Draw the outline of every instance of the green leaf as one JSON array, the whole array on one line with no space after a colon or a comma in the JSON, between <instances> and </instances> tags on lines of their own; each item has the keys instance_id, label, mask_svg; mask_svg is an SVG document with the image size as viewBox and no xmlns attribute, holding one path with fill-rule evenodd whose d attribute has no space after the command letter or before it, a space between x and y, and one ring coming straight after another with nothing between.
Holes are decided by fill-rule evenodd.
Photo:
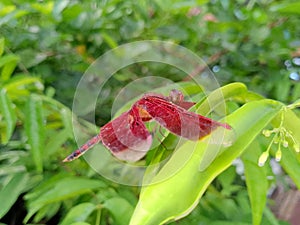
<instances>
[{"instance_id":1,"label":"green leaf","mask_svg":"<svg viewBox=\"0 0 300 225\"><path fill-rule=\"evenodd\" d=\"M116 197L115 198L111 198L105 201L105 202L103 205L103 207L109 210L113 216L115 223L113 224L122 225L128 225L129 221L134 209L132 205L129 202L122 198Z\"/></svg>"},{"instance_id":2,"label":"green leaf","mask_svg":"<svg viewBox=\"0 0 300 225\"><path fill-rule=\"evenodd\" d=\"M242 159L244 164L244 168L246 180L247 187L251 205L252 211L252 215L253 225L260 225L265 207L266 207L267 194L268 188L268 183L266 167L260 167L258 164L258 159L262 152L260 145L257 141L254 141L247 149L243 155L242 154Z\"/></svg>"},{"instance_id":3,"label":"green leaf","mask_svg":"<svg viewBox=\"0 0 300 225\"><path fill-rule=\"evenodd\" d=\"M23 165L14 165L0 164L0 176L9 175L17 173L24 172L26 171L26 167Z\"/></svg>"},{"instance_id":4,"label":"green leaf","mask_svg":"<svg viewBox=\"0 0 300 225\"><path fill-rule=\"evenodd\" d=\"M45 15L47 15L51 14L51 13L53 10L53 1L49 2L41 3L40 2L34 3L31 4L31 7L36 10Z\"/></svg>"},{"instance_id":5,"label":"green leaf","mask_svg":"<svg viewBox=\"0 0 300 225\"><path fill-rule=\"evenodd\" d=\"M15 76L14 76L7 81L5 83L3 86L7 91L8 94L12 100L21 98L19 97L22 96L26 96L30 94L31 92L28 90L27 85L29 85L34 84L35 86L38 90L42 90L43 88L43 84L42 84L40 79L36 77L29 76L25 74L19 74Z\"/></svg>"},{"instance_id":6,"label":"green leaf","mask_svg":"<svg viewBox=\"0 0 300 225\"><path fill-rule=\"evenodd\" d=\"M50 182L48 186L44 187L44 191L40 193L40 195L35 197L30 204L35 205L43 205L58 201L60 201L69 198L78 196L79 193L85 193L90 191L93 189L106 187L106 186L103 181L76 177L66 177L68 178L63 178L54 183Z\"/></svg>"},{"instance_id":7,"label":"green leaf","mask_svg":"<svg viewBox=\"0 0 300 225\"><path fill-rule=\"evenodd\" d=\"M198 108L197 112L202 115L206 115L212 111L217 112L220 116L224 116L226 112L226 108L225 101L234 99L238 101L242 101L243 103L248 101L249 93L246 86L242 83L235 82L237 83L232 83L215 90L211 93L209 95L203 102L199 102L196 106ZM206 151L201 162L200 166L200 170L204 170L215 158L220 153L220 149L219 145L215 145L215 149L211 147L211 151ZM213 134L212 138L215 140L223 139L224 144L230 144L231 141L235 139L234 131L225 131L220 129ZM262 99L258 96L255 96L256 100ZM223 136L224 138L220 137Z\"/></svg>"},{"instance_id":8,"label":"green leaf","mask_svg":"<svg viewBox=\"0 0 300 225\"><path fill-rule=\"evenodd\" d=\"M16 66L18 61L19 61L19 57L15 55L11 54L3 56L0 59L0 69L2 66L1 79L3 81L5 81L9 79Z\"/></svg>"},{"instance_id":9,"label":"green leaf","mask_svg":"<svg viewBox=\"0 0 300 225\"><path fill-rule=\"evenodd\" d=\"M63 220L60 224L61 225L67 225L72 224L76 222L84 222L95 209L96 207L97 206L91 203L86 202L75 206L69 210L69 211Z\"/></svg>"},{"instance_id":10,"label":"green leaf","mask_svg":"<svg viewBox=\"0 0 300 225\"><path fill-rule=\"evenodd\" d=\"M33 221L37 223L41 221L44 218L51 218L55 216L55 214L57 214L61 206L61 203L59 202L57 202L52 204L46 205L40 209L34 217Z\"/></svg>"},{"instance_id":11,"label":"green leaf","mask_svg":"<svg viewBox=\"0 0 300 225\"><path fill-rule=\"evenodd\" d=\"M156 225L165 223L168 221L180 218L188 214L197 204L205 190L215 177L231 165L232 161L238 157L251 143L266 125L275 117L282 107L282 104L275 101L267 100L262 100L248 103L227 117L227 122L232 126L235 131L237 138L235 142L221 153L211 164L207 169L201 172L199 170L199 163L202 159L204 152L210 150L210 146L204 141L195 142L188 141L183 145L173 154L171 158L156 176L153 181L154 184L143 187L141 192L140 199L129 225ZM191 157L188 157L189 153L192 153ZM174 176L169 176L171 172ZM178 171L174 173L177 167Z\"/></svg>"},{"instance_id":12,"label":"green leaf","mask_svg":"<svg viewBox=\"0 0 300 225\"><path fill-rule=\"evenodd\" d=\"M5 39L4 38L0 38L0 57L1 57L4 51L5 43Z\"/></svg>"},{"instance_id":13,"label":"green leaf","mask_svg":"<svg viewBox=\"0 0 300 225\"><path fill-rule=\"evenodd\" d=\"M224 115L225 111L224 106L225 101L230 100L235 100L243 103L248 102L250 97L252 102L254 100L258 100L262 99L262 97L258 95L252 95L248 92L247 88L244 83L235 82L222 87L218 89L217 89L211 93L209 95L205 101L196 104L196 108L198 108L197 112L203 115L206 115L213 110L214 110L220 114L220 115Z\"/></svg>"},{"instance_id":14,"label":"green leaf","mask_svg":"<svg viewBox=\"0 0 300 225\"><path fill-rule=\"evenodd\" d=\"M49 156L62 149L60 147L64 144L69 137L70 135L69 131L66 129L64 129L57 132L53 135L51 137L49 141L46 145L45 148L46 152L45 153L44 152L45 156Z\"/></svg>"},{"instance_id":15,"label":"green leaf","mask_svg":"<svg viewBox=\"0 0 300 225\"><path fill-rule=\"evenodd\" d=\"M211 225L251 225L251 223L243 222L239 222L233 221L235 222L230 221L226 221L222 220L224 221L213 221L208 224Z\"/></svg>"},{"instance_id":16,"label":"green leaf","mask_svg":"<svg viewBox=\"0 0 300 225\"><path fill-rule=\"evenodd\" d=\"M28 69L28 68L36 66L47 59L49 56L50 55L46 52L41 52L38 48L38 50L33 51L30 49L22 48L24 49L20 50L14 54L17 54L21 59L23 66Z\"/></svg>"},{"instance_id":17,"label":"green leaf","mask_svg":"<svg viewBox=\"0 0 300 225\"><path fill-rule=\"evenodd\" d=\"M13 54L7 54L9 55L2 56L0 59L0 67L4 67L7 63L9 63L13 61L19 60L19 57Z\"/></svg>"},{"instance_id":18,"label":"green leaf","mask_svg":"<svg viewBox=\"0 0 300 225\"><path fill-rule=\"evenodd\" d=\"M227 198L222 195L220 195L220 193L216 191L212 192L208 192L205 196L205 200L209 202L209 204L212 209L213 210L220 213L219 214L220 218L225 218L228 220L234 219L235 216L239 213L243 214L243 212L241 208L239 208L235 201L231 198ZM216 220L218 219L216 218L215 218Z\"/></svg>"},{"instance_id":19,"label":"green leaf","mask_svg":"<svg viewBox=\"0 0 300 225\"><path fill-rule=\"evenodd\" d=\"M299 155L296 154L293 150L289 149L282 152L282 158L280 162L281 165L288 175L289 175L296 185L299 190L300 188L300 164ZM298 156L298 160L297 158Z\"/></svg>"},{"instance_id":20,"label":"green leaf","mask_svg":"<svg viewBox=\"0 0 300 225\"><path fill-rule=\"evenodd\" d=\"M68 134L70 138L73 138L73 134L72 117L72 112L68 109L65 107L63 108L62 108L60 112L62 119L65 129Z\"/></svg>"},{"instance_id":21,"label":"green leaf","mask_svg":"<svg viewBox=\"0 0 300 225\"><path fill-rule=\"evenodd\" d=\"M291 107L291 105L295 105L295 106L300 103L300 83L295 83L297 84L294 84L291 95L291 102L295 102L290 105Z\"/></svg>"},{"instance_id":22,"label":"green leaf","mask_svg":"<svg viewBox=\"0 0 300 225\"><path fill-rule=\"evenodd\" d=\"M16 113L15 113L13 104L7 95L7 93L5 89L0 90L0 111L3 116L4 116L5 126L5 131L3 134L1 131L1 140L2 144L6 144L10 139L14 131L16 125L17 119Z\"/></svg>"},{"instance_id":23,"label":"green leaf","mask_svg":"<svg viewBox=\"0 0 300 225\"><path fill-rule=\"evenodd\" d=\"M26 186L26 184L28 180L28 175L25 173L19 173L14 175L7 185L4 186L0 191L0 200L1 204L0 211L0 218L1 218L8 212L11 207L15 202L23 191Z\"/></svg>"},{"instance_id":24,"label":"green leaf","mask_svg":"<svg viewBox=\"0 0 300 225\"><path fill-rule=\"evenodd\" d=\"M300 2L290 2L286 1L288 2L273 5L270 9L271 11L275 11L289 14L300 14L299 10L298 10L300 7Z\"/></svg>"},{"instance_id":25,"label":"green leaf","mask_svg":"<svg viewBox=\"0 0 300 225\"><path fill-rule=\"evenodd\" d=\"M2 69L1 75L1 79L4 81L9 79L11 76L16 67L17 63L18 60L13 60L15 61L12 61L6 64L5 65Z\"/></svg>"},{"instance_id":26,"label":"green leaf","mask_svg":"<svg viewBox=\"0 0 300 225\"><path fill-rule=\"evenodd\" d=\"M288 223L283 222L283 223L281 222L279 223L276 217L273 213L269 208L265 208L264 214L266 218L267 218L271 225L290 225L290 223L286 222Z\"/></svg>"},{"instance_id":27,"label":"green leaf","mask_svg":"<svg viewBox=\"0 0 300 225\"><path fill-rule=\"evenodd\" d=\"M0 19L0 26L9 22L12 20L17 19L23 16L24 16L29 13L28 11L24 10L13 10L13 11L9 13L4 16L1 16Z\"/></svg>"},{"instance_id":28,"label":"green leaf","mask_svg":"<svg viewBox=\"0 0 300 225\"><path fill-rule=\"evenodd\" d=\"M28 142L30 147L30 151L35 165L38 172L42 172L43 170L43 155L45 144L44 138L45 136L45 129L43 111L43 107L42 102L38 95L30 95L30 96L26 105L25 126L26 134L28 138Z\"/></svg>"},{"instance_id":29,"label":"green leaf","mask_svg":"<svg viewBox=\"0 0 300 225\"><path fill-rule=\"evenodd\" d=\"M66 7L67 7L70 2L70 0L58 0L56 1L55 1L52 12L53 15L56 20L59 21L62 19L62 15L61 14Z\"/></svg>"},{"instance_id":30,"label":"green leaf","mask_svg":"<svg viewBox=\"0 0 300 225\"><path fill-rule=\"evenodd\" d=\"M101 35L104 40L109 46L109 47L113 49L114 48L118 47L118 44L116 42L111 36L104 32L102 32Z\"/></svg>"},{"instance_id":31,"label":"green leaf","mask_svg":"<svg viewBox=\"0 0 300 225\"><path fill-rule=\"evenodd\" d=\"M59 181L63 179L67 179L73 176L63 173L59 173L56 175L52 176L40 184L38 185L40 186L35 187L34 191L27 193L24 197L24 199L28 201L32 200L32 201L41 195L45 192L46 192L54 187Z\"/></svg>"},{"instance_id":32,"label":"green leaf","mask_svg":"<svg viewBox=\"0 0 300 225\"><path fill-rule=\"evenodd\" d=\"M289 148L287 149L282 149L282 158L280 162L280 163L284 169L289 175L293 180L299 190L300 188L300 161L299 152L298 155L295 151L294 147L294 143L290 140L289 141ZM298 143L299 145L300 141L300 118L296 116L296 115L292 110L288 110L285 112L283 125L287 130L291 132L294 138ZM276 124L280 124L280 117L278 117L278 122L277 120Z\"/></svg>"},{"instance_id":33,"label":"green leaf","mask_svg":"<svg viewBox=\"0 0 300 225\"><path fill-rule=\"evenodd\" d=\"M72 225L92 225L90 223L82 222L76 222L74 223L70 224Z\"/></svg>"},{"instance_id":34,"label":"green leaf","mask_svg":"<svg viewBox=\"0 0 300 225\"><path fill-rule=\"evenodd\" d=\"M59 202L69 198L73 198L77 197L82 194L90 192L94 189L107 187L106 186L103 181L97 180L93 180L84 178L76 177L70 177L58 176L49 182L46 182L42 187L38 189L38 191L25 196L25 197L29 202L29 208L30 210L24 220L26 223L30 218L33 215L41 208L48 204Z\"/></svg>"},{"instance_id":35,"label":"green leaf","mask_svg":"<svg viewBox=\"0 0 300 225\"><path fill-rule=\"evenodd\" d=\"M222 191L221 192L223 196L229 196L233 193L240 189L241 189L240 186L234 184L234 182L236 179L236 174L237 176L236 169L234 166L230 166L230 167L220 174L217 179L220 183L222 187Z\"/></svg>"}]
</instances>

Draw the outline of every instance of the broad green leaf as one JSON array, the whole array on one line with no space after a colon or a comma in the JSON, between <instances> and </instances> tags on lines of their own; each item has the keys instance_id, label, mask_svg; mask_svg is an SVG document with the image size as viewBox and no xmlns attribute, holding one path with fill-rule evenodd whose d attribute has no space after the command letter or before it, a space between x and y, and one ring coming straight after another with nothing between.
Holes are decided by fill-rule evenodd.
<instances>
[{"instance_id":1,"label":"broad green leaf","mask_svg":"<svg viewBox=\"0 0 300 225\"><path fill-rule=\"evenodd\" d=\"M0 89L0 112L4 117L5 127L5 131L3 134L1 131L1 142L2 144L6 144L8 142L12 135L16 126L17 118L16 114L14 110L14 106L13 104L7 95L7 93L5 89Z\"/></svg>"},{"instance_id":2,"label":"broad green leaf","mask_svg":"<svg viewBox=\"0 0 300 225\"><path fill-rule=\"evenodd\" d=\"M34 163L38 172L42 172L43 170L43 158L45 143L44 139L45 137L45 129L43 111L43 107L42 102L38 95L30 95L30 96L26 104L25 126L26 134L28 138L28 142L30 147L30 152L32 156L33 160Z\"/></svg>"},{"instance_id":3,"label":"broad green leaf","mask_svg":"<svg viewBox=\"0 0 300 225\"><path fill-rule=\"evenodd\" d=\"M96 205L86 202L77 205L70 209L69 211L63 220L60 224L61 225L67 225L72 224L76 222L84 222L89 216L96 208Z\"/></svg>"},{"instance_id":4,"label":"broad green leaf","mask_svg":"<svg viewBox=\"0 0 300 225\"><path fill-rule=\"evenodd\" d=\"M0 200L1 204L0 211L0 218L1 218L8 212L11 207L15 202L23 191L26 186L27 181L29 176L25 173L16 173L12 178L7 185L3 187L0 191Z\"/></svg>"},{"instance_id":5,"label":"broad green leaf","mask_svg":"<svg viewBox=\"0 0 300 225\"><path fill-rule=\"evenodd\" d=\"M156 225L165 223L168 221L180 218L188 214L197 204L205 190L215 177L231 165L232 161L240 155L244 151L267 124L275 117L283 105L275 101L267 100L262 100L248 103L227 117L227 122L232 126L236 133L237 137L236 141L216 158L207 169L201 172L199 170L199 163L202 159L204 151L210 151L210 147L205 141L200 141L195 143L188 141L183 145L173 154L171 158L156 176L153 181L153 184L142 188L139 201L129 225ZM160 181L171 173L174 173L175 168L179 168L177 172L167 179ZM191 157L187 158L188 153L192 153Z\"/></svg>"},{"instance_id":6,"label":"broad green leaf","mask_svg":"<svg viewBox=\"0 0 300 225\"><path fill-rule=\"evenodd\" d=\"M196 108L198 108L197 112L203 115L206 115L213 110L214 110L220 113L218 114L224 115L225 111L224 106L225 101L230 100L235 100L244 103L249 101L249 100L253 101L262 99L262 97L256 94L257 95L255 95L248 91L246 86L242 83L236 82L237 83L232 83L219 88L211 93L209 95L203 102L199 102L196 106Z\"/></svg>"},{"instance_id":7,"label":"broad green leaf","mask_svg":"<svg viewBox=\"0 0 300 225\"><path fill-rule=\"evenodd\" d=\"M197 103L196 107L199 108L197 112L203 114L201 115L205 115L212 111L215 107L223 103L228 99L238 95L241 96L245 93L247 92L247 87L242 83L231 83L216 90L211 93L205 100L205 101ZM222 112L224 115L224 108Z\"/></svg>"},{"instance_id":8,"label":"broad green leaf","mask_svg":"<svg viewBox=\"0 0 300 225\"><path fill-rule=\"evenodd\" d=\"M221 127L219 128L218 128L212 133L207 137L206 136L203 140L207 141L211 143L209 151L205 151L203 156L200 162L199 163L199 169L200 171L204 171L219 154L221 154L225 147L232 145L236 139L236 134L234 129L227 130L222 127Z\"/></svg>"},{"instance_id":9,"label":"broad green leaf","mask_svg":"<svg viewBox=\"0 0 300 225\"><path fill-rule=\"evenodd\" d=\"M268 188L268 184L267 173L265 167L260 167L258 164L258 159L262 152L260 148L260 144L255 140L247 149L242 156L242 158L244 165L244 169L246 180L247 188L250 200L252 211L252 215L253 225L260 225L265 207L266 207L267 194Z\"/></svg>"},{"instance_id":10,"label":"broad green leaf","mask_svg":"<svg viewBox=\"0 0 300 225\"><path fill-rule=\"evenodd\" d=\"M244 103L248 101L249 93L246 86L242 83L232 83L222 87L212 92L203 102L199 102L196 107L199 107L197 111L199 113L202 115L206 115L212 111L216 111L219 115L224 116L226 112L226 108L225 101L234 99L238 101L242 101ZM215 140L222 140L224 145L229 145L236 139L234 131L230 131L222 129L218 129L217 131L212 134L211 138ZM200 170L205 170L220 152L221 149L219 145L214 145L215 148L211 147L210 151L206 151L200 164ZM256 96L257 99L261 99L262 97Z\"/></svg>"},{"instance_id":11,"label":"broad green leaf","mask_svg":"<svg viewBox=\"0 0 300 225\"><path fill-rule=\"evenodd\" d=\"M132 205L124 199L123 198L115 197L116 198L111 198L105 201L103 205L103 207L110 211L111 215L112 214L115 221L114 225L115 224L120 225L128 225L129 221L134 209Z\"/></svg>"}]
</instances>

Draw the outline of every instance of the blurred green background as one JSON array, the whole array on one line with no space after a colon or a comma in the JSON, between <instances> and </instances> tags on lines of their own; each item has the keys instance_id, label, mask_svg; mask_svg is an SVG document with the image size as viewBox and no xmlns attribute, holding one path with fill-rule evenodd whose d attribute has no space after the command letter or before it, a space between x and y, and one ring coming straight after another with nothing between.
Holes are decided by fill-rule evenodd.
<instances>
[{"instance_id":1,"label":"blurred green background","mask_svg":"<svg viewBox=\"0 0 300 225\"><path fill-rule=\"evenodd\" d=\"M141 40L158 40L169 41L186 47L201 57L213 72L221 85L237 81L245 83L249 89L262 95L288 104L300 98L300 5L299 1L251 0L215 0L209 1L201 0L181 1L177 0L97 1L93 0L21 1L2 0L0 4L0 67L1 71L0 84L0 190L0 224L70 224L70 218L78 218L79 224L126 224L138 200L139 188L120 185L104 179L91 169L84 160L77 160L69 164L62 164L60 160L77 147L73 135L71 117L72 102L78 81L92 62L107 51L125 43ZM213 221L226 220L230 224L237 224L241 221L251 222L251 212L243 175L236 172L235 167L229 167L211 186L197 208L187 217L173 224L213 224ZM125 85L140 77L159 76L179 82L187 79L177 70L171 70L159 64L141 63L117 72L104 87L104 95L98 103L96 111L96 124L101 127L111 119L111 109L114 98ZM263 217L263 224L288 224L278 221L270 210ZM286 181L287 177L283 172L277 179ZM274 177L270 182L270 187L276 184ZM224 176L232 182L224 182ZM86 127L92 127L86 120Z\"/></svg>"}]
</instances>

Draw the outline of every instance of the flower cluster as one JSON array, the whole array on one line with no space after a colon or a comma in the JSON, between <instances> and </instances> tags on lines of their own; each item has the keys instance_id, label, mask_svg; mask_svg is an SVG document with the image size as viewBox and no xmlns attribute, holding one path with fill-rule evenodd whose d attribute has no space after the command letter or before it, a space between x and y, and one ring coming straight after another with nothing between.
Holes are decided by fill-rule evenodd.
<instances>
[{"instance_id":1,"label":"flower cluster","mask_svg":"<svg viewBox=\"0 0 300 225\"><path fill-rule=\"evenodd\" d=\"M293 148L297 153L300 152L300 147L299 143L294 137L291 131L287 130L283 125L284 117L284 112L282 112L281 117L281 122L279 126L271 130L263 130L262 134L266 137L271 137L273 134L273 137L266 151L263 152L260 156L258 162L259 166L263 166L267 160L269 156L270 150L273 144L279 145L278 146L278 148L275 154L275 157L276 161L280 161L282 156L282 154L281 147L288 148L286 147L292 146Z\"/></svg>"}]
</instances>

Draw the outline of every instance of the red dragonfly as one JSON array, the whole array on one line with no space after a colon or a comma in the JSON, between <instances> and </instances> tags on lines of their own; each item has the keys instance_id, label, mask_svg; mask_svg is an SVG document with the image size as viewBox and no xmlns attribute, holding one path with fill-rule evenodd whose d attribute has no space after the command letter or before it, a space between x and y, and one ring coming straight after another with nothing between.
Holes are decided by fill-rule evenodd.
<instances>
[{"instance_id":1,"label":"red dragonfly","mask_svg":"<svg viewBox=\"0 0 300 225\"><path fill-rule=\"evenodd\" d=\"M154 120L162 126L174 134L190 140L196 141L204 137L209 134L218 127L222 127L229 130L232 128L226 123L221 123L192 112L187 111L196 103L184 101L184 96L179 90L172 90L168 97L162 95L149 93L144 95L142 98L135 102L129 111L125 112L101 128L100 133L91 139L64 159L63 162L69 162L79 157L95 145L101 141L104 146L109 149L114 156L122 160L134 162L144 157L147 152L150 148L152 143L152 136L146 128L144 122Z\"/></svg>"}]
</instances>

